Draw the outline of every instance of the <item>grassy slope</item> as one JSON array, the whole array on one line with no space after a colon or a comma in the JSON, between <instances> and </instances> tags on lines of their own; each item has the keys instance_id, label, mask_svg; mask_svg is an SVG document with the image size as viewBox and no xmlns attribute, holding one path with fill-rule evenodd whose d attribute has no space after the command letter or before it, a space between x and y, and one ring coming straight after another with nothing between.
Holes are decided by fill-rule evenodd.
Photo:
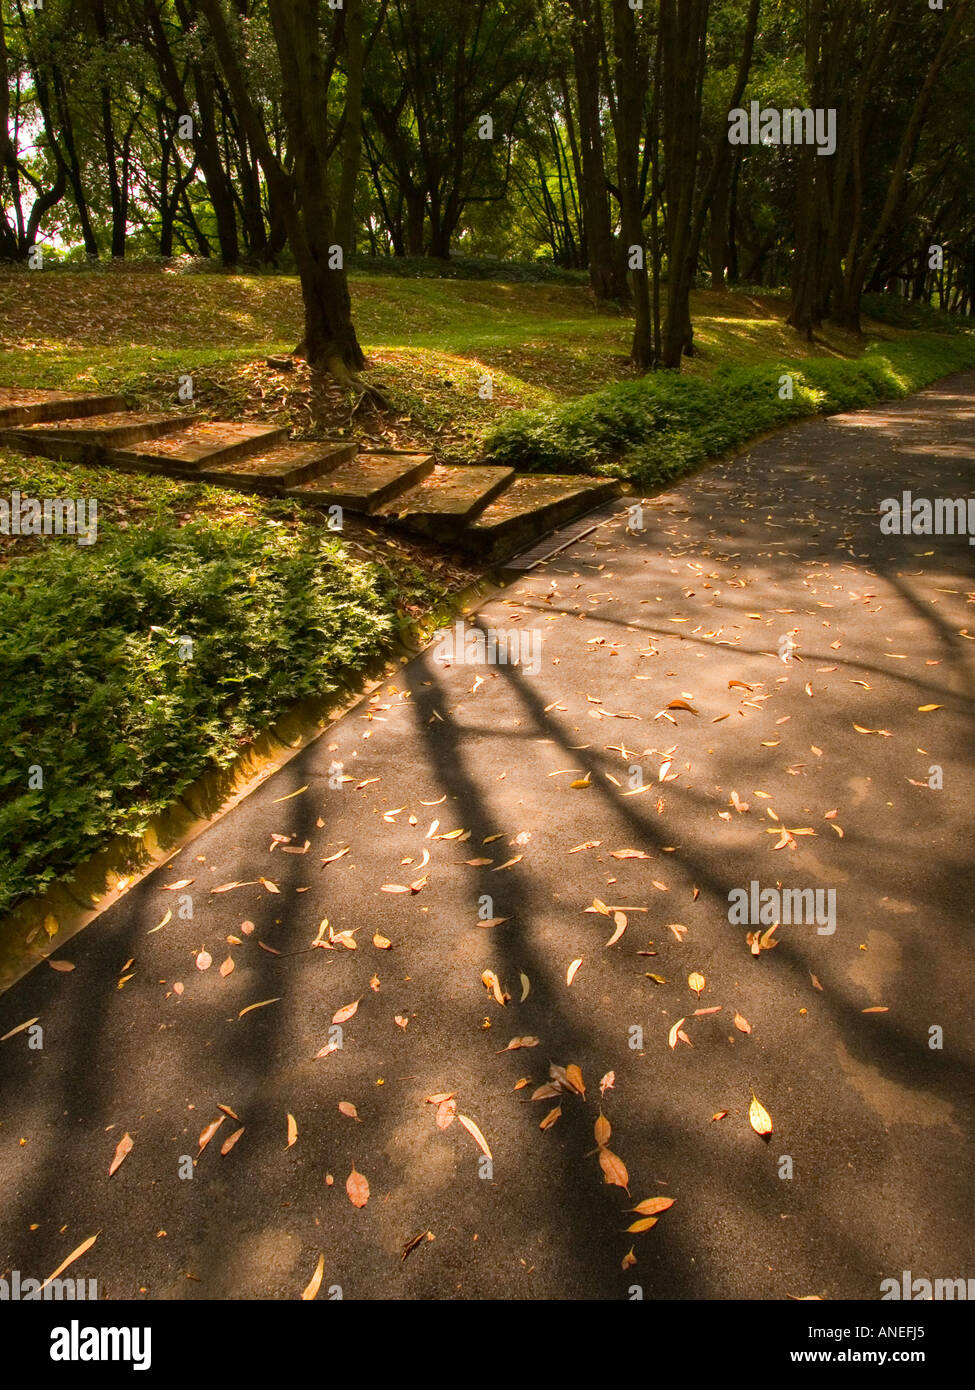
<instances>
[{"instance_id":1,"label":"grassy slope","mask_svg":"<svg viewBox=\"0 0 975 1390\"><path fill-rule=\"evenodd\" d=\"M178 375L193 372L199 407L236 418L258 413L304 431L315 428L394 446L436 447L442 457L459 461L480 455L484 439L509 409L548 406L631 376L628 360L631 321L620 314L594 312L584 287L411 279L353 273L352 289L359 334L371 357L374 377L384 383L402 414L393 422L360 411L350 420L349 404L340 391L315 387L305 371L283 374L267 370L263 358L288 352L300 336L302 306L294 278L131 271L0 272L0 384L123 389L156 406L174 402ZM698 355L687 363L687 375L708 377L724 362L747 365L807 356L843 358L858 355L859 341L836 331L811 347L799 342L786 324L782 298L702 291L693 296ZM486 370L494 377L493 400L480 399L477 384ZM894 340L900 331L869 324L870 331Z\"/></svg>"}]
</instances>

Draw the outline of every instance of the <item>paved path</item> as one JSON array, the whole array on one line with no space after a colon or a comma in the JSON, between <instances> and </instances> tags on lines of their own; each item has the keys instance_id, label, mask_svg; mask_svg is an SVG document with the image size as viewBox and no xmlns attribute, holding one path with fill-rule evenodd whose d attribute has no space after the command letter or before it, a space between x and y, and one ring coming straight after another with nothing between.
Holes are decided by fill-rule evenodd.
<instances>
[{"instance_id":1,"label":"paved path","mask_svg":"<svg viewBox=\"0 0 975 1390\"><path fill-rule=\"evenodd\" d=\"M0 999L0 1034L40 1014L43 1051L22 1032L0 1045L0 1265L43 1277L96 1230L96 1246L74 1266L111 1298L297 1297L324 1254L324 1284L351 1298L625 1298L636 1283L648 1298L878 1298L884 1276L972 1276L970 1222L973 1179L971 795L975 612L966 538L880 535L878 506L888 495L968 496L975 457L975 376L966 374L901 404L796 426L646 504L642 533L615 519L481 611L484 628L541 634L541 669L441 667L427 654L62 950L73 972L41 967ZM728 892L751 884L836 890L836 933L783 924L757 959L728 917ZM587 1098L566 1095L553 1128L538 1127L554 1102L528 1099L553 1064L580 1066ZM633 1197L603 1181L593 1136L602 1076L616 1076L601 1103ZM441 1130L427 1096L449 1091L493 1152L493 1177L479 1175L479 1147L458 1120ZM178 1168L222 1103L237 1113L245 1132L225 1157L219 1147L239 1125L228 1117L186 1180ZM661 1194L677 1199L650 1232L627 1236L628 1207ZM307 950L326 914L334 932L354 931L358 950ZM336 1010L358 999L339 1050L317 1060ZM585 910L595 901L626 908L626 933L609 947L614 920ZM369 1180L369 1204L357 1210L345 1192L352 1165ZM747 1123L753 1091L775 1123L765 1141ZM650 781L671 769L643 795L626 796L632 764ZM178 880L191 878L193 920L179 920ZM501 1008L481 981L493 969L513 999ZM689 1019L675 1051L667 1038L677 1020L720 1004L722 1012ZM108 1166L124 1132L135 1146L112 1178ZM478 897L487 894L501 925L478 926ZM540 1046L498 1054L511 1038L530 1035ZM354 781L328 788L335 760ZM707 979L699 1000L686 984L690 971ZM943 768L943 790L927 786L931 765ZM797 643L792 661L779 658L781 637ZM309 850L286 855L275 834Z\"/></svg>"}]
</instances>

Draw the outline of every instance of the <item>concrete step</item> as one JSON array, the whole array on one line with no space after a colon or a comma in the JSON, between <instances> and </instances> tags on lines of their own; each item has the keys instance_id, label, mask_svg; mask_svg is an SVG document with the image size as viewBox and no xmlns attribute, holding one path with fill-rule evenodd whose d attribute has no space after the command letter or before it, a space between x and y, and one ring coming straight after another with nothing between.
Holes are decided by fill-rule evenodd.
<instances>
[{"instance_id":1,"label":"concrete step","mask_svg":"<svg viewBox=\"0 0 975 1390\"><path fill-rule=\"evenodd\" d=\"M329 474L356 457L357 445L353 442L323 440L319 441L291 441L235 461L218 463L212 466L204 465L195 475L201 480L225 486L265 493L279 494L284 490Z\"/></svg>"},{"instance_id":2,"label":"concrete step","mask_svg":"<svg viewBox=\"0 0 975 1390\"><path fill-rule=\"evenodd\" d=\"M191 414L142 414L125 410L82 417L72 417L5 430L3 436L4 440L27 453L74 462L100 463L114 449L148 441L183 430L196 416Z\"/></svg>"},{"instance_id":3,"label":"concrete step","mask_svg":"<svg viewBox=\"0 0 975 1390\"><path fill-rule=\"evenodd\" d=\"M10 388L0 388L0 429L18 426L120 411L125 409L125 398L119 395Z\"/></svg>"},{"instance_id":4,"label":"concrete step","mask_svg":"<svg viewBox=\"0 0 975 1390\"><path fill-rule=\"evenodd\" d=\"M373 452L359 455L330 472L326 477L299 484L287 489L287 494L304 501L343 506L351 510L371 514L394 497L413 487L435 468L433 456L426 453Z\"/></svg>"},{"instance_id":5,"label":"concrete step","mask_svg":"<svg viewBox=\"0 0 975 1390\"><path fill-rule=\"evenodd\" d=\"M383 509L383 514L409 529L446 544L457 544L462 531L516 478L512 468L488 466L436 465L419 485Z\"/></svg>"},{"instance_id":6,"label":"concrete step","mask_svg":"<svg viewBox=\"0 0 975 1390\"><path fill-rule=\"evenodd\" d=\"M210 471L219 464L226 464L267 451L286 440L289 432L286 427L269 427L229 422L194 423L177 435L154 440L139 448L112 450L106 460L121 468L164 473L169 475L198 478L204 469Z\"/></svg>"},{"instance_id":7,"label":"concrete step","mask_svg":"<svg viewBox=\"0 0 975 1390\"><path fill-rule=\"evenodd\" d=\"M573 475L539 475L521 475L466 528L459 544L484 559L494 562L512 555L547 533L619 495L621 489L617 480Z\"/></svg>"}]
</instances>

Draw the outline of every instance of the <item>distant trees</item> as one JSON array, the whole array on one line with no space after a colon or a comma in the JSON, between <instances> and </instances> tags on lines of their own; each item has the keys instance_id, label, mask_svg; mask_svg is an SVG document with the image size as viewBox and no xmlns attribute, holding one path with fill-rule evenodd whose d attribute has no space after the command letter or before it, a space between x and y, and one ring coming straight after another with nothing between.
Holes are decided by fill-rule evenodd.
<instances>
[{"instance_id":1,"label":"distant trees","mask_svg":"<svg viewBox=\"0 0 975 1390\"><path fill-rule=\"evenodd\" d=\"M301 280L307 314L302 351L346 383L363 367L346 280L348 261L359 253L448 258L456 252L548 257L564 267L586 269L595 303L633 314L632 362L636 369L677 368L694 347L690 292L699 284L791 283L790 322L807 338L827 316L857 330L865 291L889 290L970 315L975 301L975 102L975 3L949 0L940 12L907 0L527 0L85 0L0 0L0 260L25 261L43 239L93 259L145 253L218 257L225 266L292 264ZM729 141L729 111L754 103L778 109L835 111L837 148Z\"/></svg>"}]
</instances>

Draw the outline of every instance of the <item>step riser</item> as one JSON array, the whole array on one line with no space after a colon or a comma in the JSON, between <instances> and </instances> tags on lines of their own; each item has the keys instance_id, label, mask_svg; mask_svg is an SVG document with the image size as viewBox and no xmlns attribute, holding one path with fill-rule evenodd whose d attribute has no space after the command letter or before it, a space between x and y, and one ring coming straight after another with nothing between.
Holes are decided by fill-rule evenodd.
<instances>
[{"instance_id":1,"label":"step riser","mask_svg":"<svg viewBox=\"0 0 975 1390\"><path fill-rule=\"evenodd\" d=\"M47 434L39 430L9 430L0 432L0 443L29 455L37 455L74 464L98 465L107 463L113 449L175 433L185 427L188 417L177 417L171 420L111 428L111 442L96 437L87 437L87 432L53 431Z\"/></svg>"},{"instance_id":2,"label":"step riser","mask_svg":"<svg viewBox=\"0 0 975 1390\"><path fill-rule=\"evenodd\" d=\"M232 469L225 472L210 467L209 460L206 468L194 475L200 480L214 484L266 495L281 495L288 489L324 476L356 457L358 450L357 444L351 443L347 445L336 445L333 452L323 453L321 458L311 460L273 478L263 478L257 475L235 474Z\"/></svg>"},{"instance_id":3,"label":"step riser","mask_svg":"<svg viewBox=\"0 0 975 1390\"><path fill-rule=\"evenodd\" d=\"M360 493L343 493L340 488L329 489L327 477L323 482L321 494L316 496L314 490L306 494L295 494L303 501L325 505L338 505L352 511L370 516L389 501L414 487L432 472L435 465L432 456L424 459L415 466L365 496ZM372 455L381 451L371 450Z\"/></svg>"},{"instance_id":4,"label":"step riser","mask_svg":"<svg viewBox=\"0 0 975 1390\"><path fill-rule=\"evenodd\" d=\"M4 430L19 426L41 423L55 422L71 418L85 418L95 415L112 413L126 409L125 399L121 396L103 396L85 400L68 400L53 402L41 402L19 406L0 408L0 429Z\"/></svg>"},{"instance_id":5,"label":"step riser","mask_svg":"<svg viewBox=\"0 0 975 1390\"><path fill-rule=\"evenodd\" d=\"M286 426L260 436L221 446L196 461L188 461L165 455L143 455L136 451L113 449L106 454L106 461L115 466L142 469L175 477L199 480L203 472L212 468L216 463L225 464L238 461L256 453L265 452L287 439L289 432Z\"/></svg>"},{"instance_id":6,"label":"step riser","mask_svg":"<svg viewBox=\"0 0 975 1390\"><path fill-rule=\"evenodd\" d=\"M27 452L31 452L34 440L39 437L56 446L63 445L67 447L80 446L86 449L103 449L107 450L129 446L177 433L195 420L196 416L178 416L168 420L134 423L127 426L116 426L99 435L98 429L73 431L65 430L53 431L46 435L40 430L28 430L11 432Z\"/></svg>"},{"instance_id":7,"label":"step riser","mask_svg":"<svg viewBox=\"0 0 975 1390\"><path fill-rule=\"evenodd\" d=\"M526 515L515 518L509 523L489 532L479 532L475 529L465 531L459 538L459 546L486 562L497 563L528 548L549 533L598 508L620 494L620 486L614 482L608 482L605 487L552 503Z\"/></svg>"},{"instance_id":8,"label":"step riser","mask_svg":"<svg viewBox=\"0 0 975 1390\"><path fill-rule=\"evenodd\" d=\"M514 475L510 473L500 478L463 512L432 512L427 514L420 511L404 514L398 521L404 528L442 543L453 543L454 538L460 535L465 527L470 526L480 515L509 485Z\"/></svg>"}]
</instances>

